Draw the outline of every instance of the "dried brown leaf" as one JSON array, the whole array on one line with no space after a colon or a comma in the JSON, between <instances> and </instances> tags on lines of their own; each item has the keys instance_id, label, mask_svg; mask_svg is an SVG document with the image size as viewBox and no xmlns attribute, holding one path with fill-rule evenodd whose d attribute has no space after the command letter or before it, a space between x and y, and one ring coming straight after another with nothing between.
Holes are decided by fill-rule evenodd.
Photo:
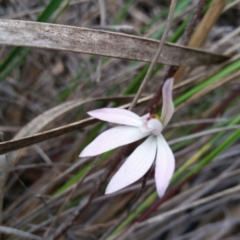
<instances>
[{"instance_id":1,"label":"dried brown leaf","mask_svg":"<svg viewBox=\"0 0 240 240\"><path fill-rule=\"evenodd\" d=\"M64 103L45 112L34 119L28 124L15 136L13 140L7 141L0 143L0 154L7 153L7 152L15 150L32 145L39 142L59 136L72 131L77 130L94 123L98 120L91 118L87 118L80 121L69 124L62 127L56 128L36 134L38 132L45 127L51 122L55 119L68 112L84 104L95 101L112 102L112 101L124 103L131 101L133 97L131 96L121 96L119 97L114 97L90 99L77 101L73 101ZM9 158L13 161L17 154L17 152L11 153ZM138 103L148 100L152 96L147 96L149 97L142 98ZM128 103L125 107L129 106Z\"/></svg>"},{"instance_id":2,"label":"dried brown leaf","mask_svg":"<svg viewBox=\"0 0 240 240\"><path fill-rule=\"evenodd\" d=\"M149 39L118 33L114 33L84 28L44 23L26 21L10 20L2 19L0 22L0 44L18 46L33 47L60 50L84 53L133 60L151 62L158 47L159 43L160 42ZM166 44L158 60L158 62L171 65L180 66L187 66L192 67L201 65L205 65L221 63L229 58L228 56L222 55L172 44Z\"/></svg>"}]
</instances>

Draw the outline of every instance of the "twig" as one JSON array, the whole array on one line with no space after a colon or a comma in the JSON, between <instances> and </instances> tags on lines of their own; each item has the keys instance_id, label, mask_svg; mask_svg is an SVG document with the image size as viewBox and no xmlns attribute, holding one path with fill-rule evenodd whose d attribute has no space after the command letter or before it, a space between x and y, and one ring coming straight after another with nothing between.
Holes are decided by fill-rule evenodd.
<instances>
[{"instance_id":1,"label":"twig","mask_svg":"<svg viewBox=\"0 0 240 240\"><path fill-rule=\"evenodd\" d=\"M106 25L106 9L105 0L98 0L99 5L100 17L100 26L103 27ZM98 60L96 75L96 82L99 83L101 79L102 72L101 71L102 66L103 58L101 55Z\"/></svg>"},{"instance_id":2,"label":"twig","mask_svg":"<svg viewBox=\"0 0 240 240\"><path fill-rule=\"evenodd\" d=\"M198 4L194 13L194 15L186 29L186 30L183 37L182 43L183 45L187 45L189 42L189 40L194 31L197 24L198 23L201 16L202 11L205 4L206 0L199 0ZM156 93L155 94L155 95L150 102L147 109L146 113L152 113L154 112L159 101L162 96L162 86L160 86L160 87ZM179 68L176 66L170 66L164 78L164 81L170 77L173 77Z\"/></svg>"},{"instance_id":3,"label":"twig","mask_svg":"<svg viewBox=\"0 0 240 240\"><path fill-rule=\"evenodd\" d=\"M129 110L132 110L134 108L144 89L151 76L152 72L153 71L159 57L165 44L167 36L171 26L175 9L176 5L176 0L172 0L170 8L166 25L161 41L160 41L158 49L152 61L144 79L138 91L129 108Z\"/></svg>"},{"instance_id":4,"label":"twig","mask_svg":"<svg viewBox=\"0 0 240 240\"><path fill-rule=\"evenodd\" d=\"M100 26L105 26L106 24L106 9L105 0L98 0L99 5L100 17Z\"/></svg>"}]
</instances>

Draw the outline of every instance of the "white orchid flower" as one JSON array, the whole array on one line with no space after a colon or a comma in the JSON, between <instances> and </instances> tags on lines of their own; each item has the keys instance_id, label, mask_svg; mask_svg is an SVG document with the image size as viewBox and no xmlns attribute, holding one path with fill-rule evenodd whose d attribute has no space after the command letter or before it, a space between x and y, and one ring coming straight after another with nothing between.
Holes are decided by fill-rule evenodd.
<instances>
[{"instance_id":1,"label":"white orchid flower","mask_svg":"<svg viewBox=\"0 0 240 240\"><path fill-rule=\"evenodd\" d=\"M135 182L145 175L152 165L156 158L155 177L156 187L159 197L163 196L168 186L174 171L175 165L175 161L174 156L168 144L161 133L163 129L168 123L173 115L174 109L172 98L172 91L174 79L170 78L165 83L162 90L163 102L161 119L156 115L147 114L141 117L128 110L113 108L104 108L88 112L89 115L95 118L105 121L113 123L121 124L121 126L114 127L102 133L81 152L80 157L84 157L95 156L118 147L137 141L143 138L148 137L142 144L140 144L126 160L110 181L106 189L106 194L109 194L119 190Z\"/></svg>"}]
</instances>

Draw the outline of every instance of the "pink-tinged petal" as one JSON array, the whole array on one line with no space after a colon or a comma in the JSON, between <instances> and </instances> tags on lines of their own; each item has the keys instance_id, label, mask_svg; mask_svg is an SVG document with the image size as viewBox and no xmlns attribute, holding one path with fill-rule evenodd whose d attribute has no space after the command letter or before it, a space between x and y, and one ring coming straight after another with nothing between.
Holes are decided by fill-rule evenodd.
<instances>
[{"instance_id":1,"label":"pink-tinged petal","mask_svg":"<svg viewBox=\"0 0 240 240\"><path fill-rule=\"evenodd\" d=\"M89 111L88 114L93 117L101 120L114 123L127 125L132 126L139 127L142 123L141 117L140 117L136 114L130 111L125 109L113 108L101 108L103 109L92 110L94 111Z\"/></svg>"},{"instance_id":2,"label":"pink-tinged petal","mask_svg":"<svg viewBox=\"0 0 240 240\"><path fill-rule=\"evenodd\" d=\"M162 131L163 127L161 122L159 120L155 119L150 119L147 123L148 130L149 128L154 135L159 135Z\"/></svg>"},{"instance_id":3,"label":"pink-tinged petal","mask_svg":"<svg viewBox=\"0 0 240 240\"><path fill-rule=\"evenodd\" d=\"M155 177L156 186L159 197L163 196L168 186L175 169L175 159L173 153L168 144L162 135L157 136L157 156L156 160Z\"/></svg>"},{"instance_id":4,"label":"pink-tinged petal","mask_svg":"<svg viewBox=\"0 0 240 240\"><path fill-rule=\"evenodd\" d=\"M156 138L153 136L151 136L146 140L134 150L134 151L127 159L117 172L113 177L109 183L106 190L106 194L109 194L119 190L133 183L142 177L150 168L155 158L157 145Z\"/></svg>"},{"instance_id":5,"label":"pink-tinged petal","mask_svg":"<svg viewBox=\"0 0 240 240\"><path fill-rule=\"evenodd\" d=\"M163 103L162 109L161 120L163 124L164 128L167 125L171 118L174 112L174 106L172 98L172 92L173 88L174 80L173 78L168 78L164 84L162 91Z\"/></svg>"},{"instance_id":6,"label":"pink-tinged petal","mask_svg":"<svg viewBox=\"0 0 240 240\"><path fill-rule=\"evenodd\" d=\"M127 126L119 126L110 129L102 133L94 140L81 152L80 157L82 157L95 156L123 145L125 145L136 141L145 137L149 135L149 133L142 133L139 129L139 128Z\"/></svg>"}]
</instances>

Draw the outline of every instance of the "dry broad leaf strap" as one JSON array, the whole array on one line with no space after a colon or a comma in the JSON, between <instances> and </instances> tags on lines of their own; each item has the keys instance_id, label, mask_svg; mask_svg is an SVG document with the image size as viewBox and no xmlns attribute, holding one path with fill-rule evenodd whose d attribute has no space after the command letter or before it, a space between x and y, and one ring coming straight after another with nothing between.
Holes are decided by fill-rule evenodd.
<instances>
[{"instance_id":1,"label":"dry broad leaf strap","mask_svg":"<svg viewBox=\"0 0 240 240\"><path fill-rule=\"evenodd\" d=\"M92 118L86 118L80 121L76 122L60 127L39 133L36 133L39 131L56 118L74 109L79 106L89 102L99 101L110 102L115 101L119 103L125 103L131 101L133 98L133 96L121 96L117 97L108 97L102 98L90 99L83 101L73 101L64 103L58 106L51 109L34 119L28 124L15 136L13 140L2 142L0 142L0 154L8 153L8 152L29 146L52 138L57 137L72 131L78 130L91 124L92 124L98 121ZM139 99L138 104L144 103L149 100L152 96L150 95ZM14 159L16 156L16 152L11 152L10 159ZM126 108L130 105L129 103L120 107L122 108Z\"/></svg>"},{"instance_id":2,"label":"dry broad leaf strap","mask_svg":"<svg viewBox=\"0 0 240 240\"><path fill-rule=\"evenodd\" d=\"M75 131L94 123L98 121L92 118L86 118L86 119L66 125L62 127L56 128L46 131L39 133L26 137L24 137L20 139L16 139L0 143L0 155L7 152L19 149L25 147L56 137L60 136L68 132Z\"/></svg>"},{"instance_id":3,"label":"dry broad leaf strap","mask_svg":"<svg viewBox=\"0 0 240 240\"><path fill-rule=\"evenodd\" d=\"M11 20L2 19L0 22L0 44L7 45L42 48L69 51L105 56L140 61L151 62L158 48L159 43L160 42L144 38L123 34L77 27L27 21ZM178 66L186 66L193 67L202 65L217 64L229 59L229 56L222 55L172 44L166 44L158 60L159 63Z\"/></svg>"}]
</instances>

